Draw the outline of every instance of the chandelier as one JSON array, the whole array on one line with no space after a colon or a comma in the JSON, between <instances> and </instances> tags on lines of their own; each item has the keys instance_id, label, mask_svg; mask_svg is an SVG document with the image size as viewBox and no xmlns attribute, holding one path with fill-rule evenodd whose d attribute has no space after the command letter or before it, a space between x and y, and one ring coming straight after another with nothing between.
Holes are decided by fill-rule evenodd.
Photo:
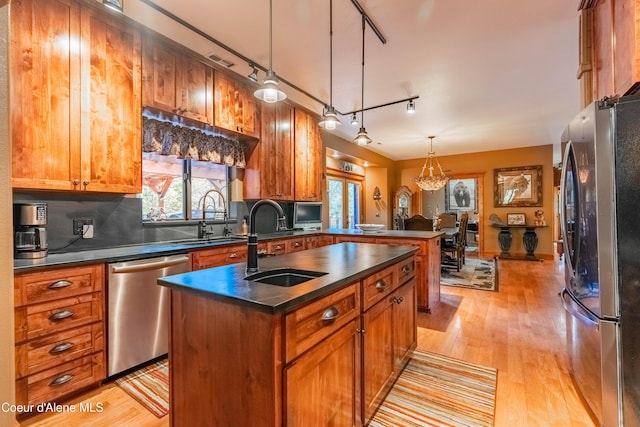
<instances>
[{"instance_id":1,"label":"chandelier","mask_svg":"<svg viewBox=\"0 0 640 427\"><path fill-rule=\"evenodd\" d=\"M412 180L422 189L429 191L433 191L438 190L444 187L450 178L445 174L438 160L435 156L432 145L434 136L429 136L430 142L430 150L421 171L420 175ZM434 163L436 164L440 173L439 175L433 175L434 167ZM429 171L428 175L425 175L425 169Z\"/></svg>"}]
</instances>

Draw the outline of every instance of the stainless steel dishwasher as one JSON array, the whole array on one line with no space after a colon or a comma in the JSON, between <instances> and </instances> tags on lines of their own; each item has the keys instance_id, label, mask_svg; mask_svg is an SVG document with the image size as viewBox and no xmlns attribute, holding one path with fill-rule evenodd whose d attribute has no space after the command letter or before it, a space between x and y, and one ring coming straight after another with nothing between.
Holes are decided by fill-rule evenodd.
<instances>
[{"instance_id":1,"label":"stainless steel dishwasher","mask_svg":"<svg viewBox=\"0 0 640 427\"><path fill-rule=\"evenodd\" d=\"M170 315L170 289L157 285L158 278L190 271L189 255L176 255L110 264L108 271L108 376L114 375L167 353Z\"/></svg>"}]
</instances>

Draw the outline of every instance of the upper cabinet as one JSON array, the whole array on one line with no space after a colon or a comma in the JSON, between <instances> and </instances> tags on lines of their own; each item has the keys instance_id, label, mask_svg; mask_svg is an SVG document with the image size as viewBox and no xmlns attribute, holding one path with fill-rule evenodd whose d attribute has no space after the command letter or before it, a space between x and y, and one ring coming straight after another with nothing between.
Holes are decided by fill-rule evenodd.
<instances>
[{"instance_id":1,"label":"upper cabinet","mask_svg":"<svg viewBox=\"0 0 640 427\"><path fill-rule=\"evenodd\" d=\"M140 36L138 32L71 0L55 0L47 1L23 0L11 3L9 58L10 62L10 107L12 162L12 184L13 188L52 190L74 190L125 193L141 192L140 65Z\"/></svg>"},{"instance_id":2,"label":"upper cabinet","mask_svg":"<svg viewBox=\"0 0 640 427\"><path fill-rule=\"evenodd\" d=\"M294 170L295 182L295 200L302 201L322 201L323 158L322 153L322 142L318 120L306 112L300 109L295 109L295 166Z\"/></svg>"},{"instance_id":3,"label":"upper cabinet","mask_svg":"<svg viewBox=\"0 0 640 427\"><path fill-rule=\"evenodd\" d=\"M215 72L215 96L214 125L217 127L246 135L257 138L260 138L260 115L257 100L253 95L253 91L247 86L239 81L226 76L223 73Z\"/></svg>"},{"instance_id":4,"label":"upper cabinet","mask_svg":"<svg viewBox=\"0 0 640 427\"><path fill-rule=\"evenodd\" d=\"M182 53L175 48L158 41L148 38L145 42L143 48L143 97L142 102L144 106L151 107L209 124L213 126L213 69L207 65L190 56Z\"/></svg>"}]
</instances>

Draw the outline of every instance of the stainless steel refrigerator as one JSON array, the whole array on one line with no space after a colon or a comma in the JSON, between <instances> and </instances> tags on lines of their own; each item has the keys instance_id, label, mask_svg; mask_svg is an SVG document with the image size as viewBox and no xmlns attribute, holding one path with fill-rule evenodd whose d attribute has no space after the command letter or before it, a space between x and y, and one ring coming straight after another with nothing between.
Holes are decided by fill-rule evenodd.
<instances>
[{"instance_id":1,"label":"stainless steel refrigerator","mask_svg":"<svg viewBox=\"0 0 640 427\"><path fill-rule=\"evenodd\" d=\"M567 329L571 372L580 393L602 426L640 426L640 97L624 97L595 102L581 112L569 125L563 136L566 145L562 171L561 190L561 226L564 243L565 287L560 294L566 311Z\"/></svg>"}]
</instances>

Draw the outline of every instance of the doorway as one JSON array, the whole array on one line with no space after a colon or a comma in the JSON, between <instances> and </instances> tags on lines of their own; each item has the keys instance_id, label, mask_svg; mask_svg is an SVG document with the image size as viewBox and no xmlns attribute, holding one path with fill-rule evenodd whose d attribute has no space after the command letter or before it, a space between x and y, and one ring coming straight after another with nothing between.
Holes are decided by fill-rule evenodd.
<instances>
[{"instance_id":1,"label":"doorway","mask_svg":"<svg viewBox=\"0 0 640 427\"><path fill-rule=\"evenodd\" d=\"M337 176L328 175L329 228L352 229L356 229L355 224L360 223L361 219L362 205L362 180L348 178Z\"/></svg>"}]
</instances>

